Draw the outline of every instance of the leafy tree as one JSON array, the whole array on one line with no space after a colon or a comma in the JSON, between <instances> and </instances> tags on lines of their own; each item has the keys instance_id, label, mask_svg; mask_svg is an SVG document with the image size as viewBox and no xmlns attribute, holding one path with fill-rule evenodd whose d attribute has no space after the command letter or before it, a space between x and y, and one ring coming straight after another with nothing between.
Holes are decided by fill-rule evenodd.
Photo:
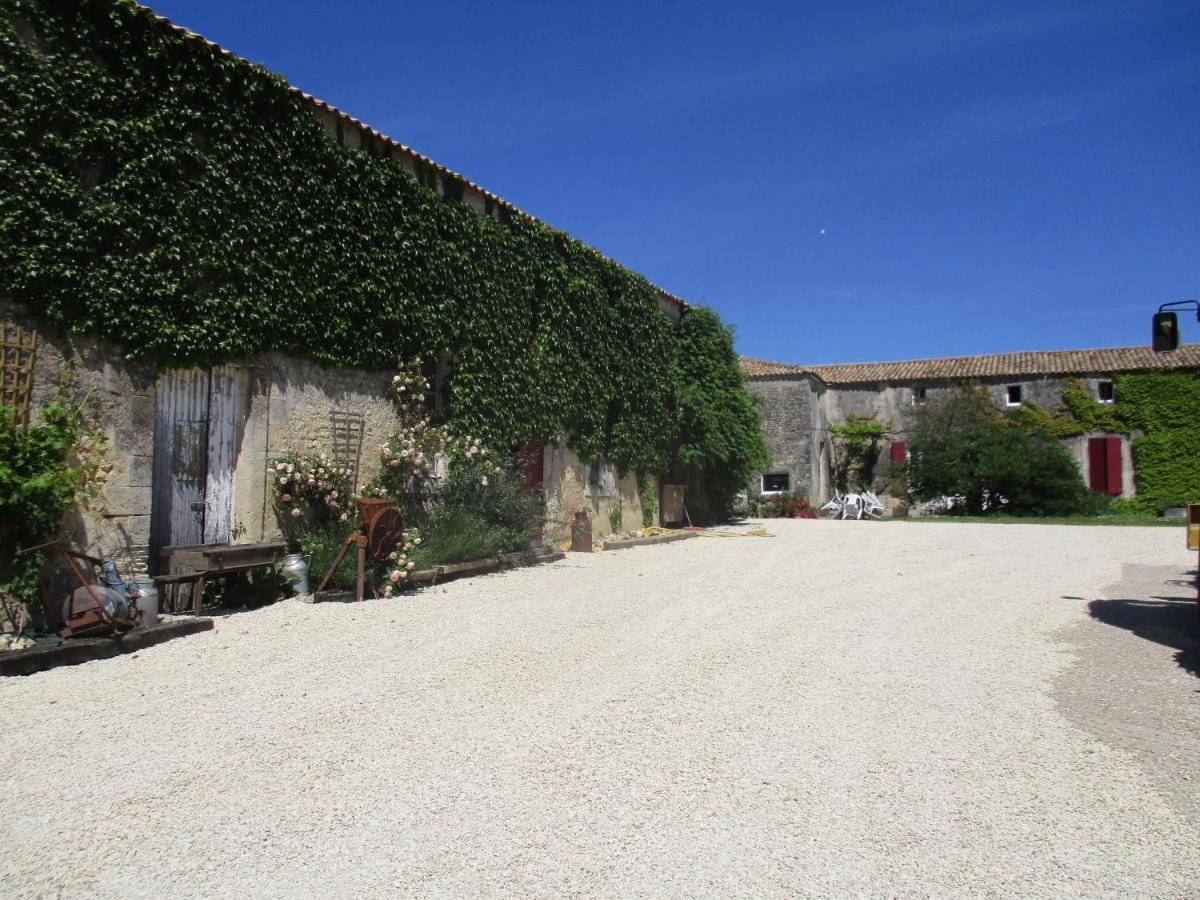
<instances>
[{"instance_id":1,"label":"leafy tree","mask_svg":"<svg viewBox=\"0 0 1200 900\"><path fill-rule=\"evenodd\" d=\"M770 455L763 438L755 399L745 388L744 379L734 347L732 329L723 323L712 309L690 305L683 310L677 334L678 352L677 375L679 436L674 456L678 464L699 469L700 481L707 489L706 506L711 514L724 517L729 514L736 496L750 480L753 473L770 467Z\"/></svg>"},{"instance_id":2,"label":"leafy tree","mask_svg":"<svg viewBox=\"0 0 1200 900\"><path fill-rule=\"evenodd\" d=\"M959 496L965 499L962 506L967 514L978 515L1000 511L1017 515L1050 515L1078 512L1095 507L1095 499L1085 486L1075 461L1056 439L1044 433L1026 430L1007 421L980 389L965 388L928 403L920 409L910 440L907 474L910 495L923 501L942 496Z\"/></svg>"}]
</instances>

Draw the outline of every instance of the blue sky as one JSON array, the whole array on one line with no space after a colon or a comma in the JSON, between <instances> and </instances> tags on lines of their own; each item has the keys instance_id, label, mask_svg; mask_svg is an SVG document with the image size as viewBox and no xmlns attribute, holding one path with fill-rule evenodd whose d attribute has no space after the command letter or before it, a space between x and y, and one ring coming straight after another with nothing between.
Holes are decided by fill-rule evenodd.
<instances>
[{"instance_id":1,"label":"blue sky","mask_svg":"<svg viewBox=\"0 0 1200 900\"><path fill-rule=\"evenodd\" d=\"M313 0L151 0L153 8L408 144L691 301L708 303L736 327L738 350L751 356L810 363L1148 343L1150 315L1161 302L1200 295L1200 2L1181 2L679 3L320 3ZM1200 341L1200 324L1184 321L1184 340Z\"/></svg>"}]
</instances>

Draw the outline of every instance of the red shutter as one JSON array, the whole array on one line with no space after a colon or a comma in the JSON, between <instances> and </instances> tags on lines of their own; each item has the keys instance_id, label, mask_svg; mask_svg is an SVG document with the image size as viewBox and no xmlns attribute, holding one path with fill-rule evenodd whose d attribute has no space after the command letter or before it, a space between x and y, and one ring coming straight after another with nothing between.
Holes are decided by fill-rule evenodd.
<instances>
[{"instance_id":1,"label":"red shutter","mask_svg":"<svg viewBox=\"0 0 1200 900\"><path fill-rule=\"evenodd\" d=\"M1121 455L1122 441L1120 437L1107 437L1106 457L1107 479L1106 489L1109 494L1118 495L1122 493L1122 459Z\"/></svg>"},{"instance_id":2,"label":"red shutter","mask_svg":"<svg viewBox=\"0 0 1200 900\"><path fill-rule=\"evenodd\" d=\"M906 456L906 442L902 441L896 441L891 443L890 450L890 460L894 463L904 463Z\"/></svg>"},{"instance_id":3,"label":"red shutter","mask_svg":"<svg viewBox=\"0 0 1200 900\"><path fill-rule=\"evenodd\" d=\"M1105 438L1088 438L1088 455L1089 471L1088 484L1093 491L1104 492L1108 490L1107 466L1107 442Z\"/></svg>"}]
</instances>

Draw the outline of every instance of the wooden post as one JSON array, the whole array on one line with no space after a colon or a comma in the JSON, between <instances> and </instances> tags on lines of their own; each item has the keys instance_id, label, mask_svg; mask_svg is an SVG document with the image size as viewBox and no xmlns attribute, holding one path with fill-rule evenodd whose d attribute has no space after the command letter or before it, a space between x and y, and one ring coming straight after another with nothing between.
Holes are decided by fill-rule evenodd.
<instances>
[{"instance_id":1,"label":"wooden post","mask_svg":"<svg viewBox=\"0 0 1200 900\"><path fill-rule=\"evenodd\" d=\"M357 546L357 567L356 596L357 600L361 602L364 598L365 560L367 538L365 535L355 534L355 542Z\"/></svg>"}]
</instances>

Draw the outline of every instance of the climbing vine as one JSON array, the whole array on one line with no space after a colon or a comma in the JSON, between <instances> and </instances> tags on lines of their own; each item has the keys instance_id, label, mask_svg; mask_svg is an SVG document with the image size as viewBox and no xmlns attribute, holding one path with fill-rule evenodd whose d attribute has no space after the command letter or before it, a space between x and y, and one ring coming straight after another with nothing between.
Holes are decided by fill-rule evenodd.
<instances>
[{"instance_id":1,"label":"climbing vine","mask_svg":"<svg viewBox=\"0 0 1200 900\"><path fill-rule=\"evenodd\" d=\"M1129 428L1141 431L1133 440L1133 450L1137 491L1134 505L1144 511L1157 512L1167 507L1200 501L1200 373L1184 371L1162 371L1120 374L1115 381L1118 412Z\"/></svg>"},{"instance_id":2,"label":"climbing vine","mask_svg":"<svg viewBox=\"0 0 1200 900\"><path fill-rule=\"evenodd\" d=\"M724 324L713 310L697 306L688 306L680 319L678 368L679 400L677 424L663 423L679 435L673 456L674 463L698 468L707 496L697 499L705 515L718 516L728 513L738 491L744 489L754 473L770 467L770 454L763 437L755 398L745 389L744 378L733 344L732 330Z\"/></svg>"},{"instance_id":3,"label":"climbing vine","mask_svg":"<svg viewBox=\"0 0 1200 900\"><path fill-rule=\"evenodd\" d=\"M1058 438L1066 438L1097 432L1132 434L1137 497L1123 503L1134 509L1151 512L1200 500L1200 374L1186 371L1167 370L1125 373L1115 376L1115 403L1108 404L1097 401L1079 379L1067 379L1061 404L1052 411L1030 401L1006 414L1006 420L1024 430Z\"/></svg>"},{"instance_id":4,"label":"climbing vine","mask_svg":"<svg viewBox=\"0 0 1200 900\"><path fill-rule=\"evenodd\" d=\"M130 354L166 365L202 365L265 351L285 352L339 365L377 368L397 359L453 352L458 362L451 389L452 407L461 427L501 452L568 434L584 458L604 456L623 470L658 472L666 467L676 400L675 339L652 284L570 237L522 215L484 216L460 201L463 186L445 178L440 199L433 171L409 172L392 157L393 148L367 135L364 147L349 148L318 121L311 106L278 76L218 52L204 42L168 27L128 0L0 0L0 291L52 325L118 340Z\"/></svg>"}]
</instances>

